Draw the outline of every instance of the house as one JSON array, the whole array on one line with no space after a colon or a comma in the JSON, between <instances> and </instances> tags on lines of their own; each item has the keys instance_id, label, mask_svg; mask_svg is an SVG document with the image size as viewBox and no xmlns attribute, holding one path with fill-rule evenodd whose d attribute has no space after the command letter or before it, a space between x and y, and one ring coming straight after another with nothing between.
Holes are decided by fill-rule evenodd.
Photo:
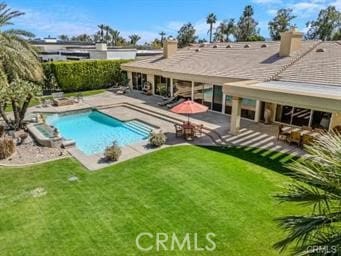
<instances>
[{"instance_id":1,"label":"house","mask_svg":"<svg viewBox=\"0 0 341 256\"><path fill-rule=\"evenodd\" d=\"M331 129L341 123L341 41L326 42L302 40L303 34L295 30L282 33L280 42L247 42L204 44L194 45L178 50L176 40L169 40L165 42L163 54L146 59L132 62L122 65L122 69L127 72L131 87L136 90L142 90L144 83L149 82L153 88L153 94L170 97L177 96L188 98L206 105L212 110L231 115L230 122L230 133L235 134L239 132L241 118L251 119L256 122L275 122L298 126L307 126L315 128Z\"/></svg>"}]
</instances>

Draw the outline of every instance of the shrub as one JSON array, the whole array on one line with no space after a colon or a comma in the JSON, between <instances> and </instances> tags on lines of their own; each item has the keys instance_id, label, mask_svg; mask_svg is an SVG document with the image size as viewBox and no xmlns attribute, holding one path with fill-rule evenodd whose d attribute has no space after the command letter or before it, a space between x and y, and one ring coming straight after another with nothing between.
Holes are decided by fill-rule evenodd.
<instances>
[{"instance_id":1,"label":"shrub","mask_svg":"<svg viewBox=\"0 0 341 256\"><path fill-rule=\"evenodd\" d=\"M149 139L149 143L153 146L158 147L163 146L161 145L165 144L167 138L165 134L162 133L162 131L158 132L160 133L152 132Z\"/></svg>"},{"instance_id":2,"label":"shrub","mask_svg":"<svg viewBox=\"0 0 341 256\"><path fill-rule=\"evenodd\" d=\"M117 161L121 155L122 153L121 149L120 148L115 141L112 146L110 146L105 149L105 153L104 153L106 160L111 161Z\"/></svg>"},{"instance_id":3,"label":"shrub","mask_svg":"<svg viewBox=\"0 0 341 256\"><path fill-rule=\"evenodd\" d=\"M55 79L60 89L65 92L71 92L88 90L106 88L113 84L118 83L122 80L122 73L120 67L120 65L127 62L126 60L89 60L85 61L69 61L51 62L43 64L46 78L45 83L45 87L55 88L54 84L49 81Z\"/></svg>"},{"instance_id":4,"label":"shrub","mask_svg":"<svg viewBox=\"0 0 341 256\"><path fill-rule=\"evenodd\" d=\"M15 144L13 139L11 138L3 138L1 139L0 140L0 159L5 159L11 156L15 151Z\"/></svg>"}]
</instances>

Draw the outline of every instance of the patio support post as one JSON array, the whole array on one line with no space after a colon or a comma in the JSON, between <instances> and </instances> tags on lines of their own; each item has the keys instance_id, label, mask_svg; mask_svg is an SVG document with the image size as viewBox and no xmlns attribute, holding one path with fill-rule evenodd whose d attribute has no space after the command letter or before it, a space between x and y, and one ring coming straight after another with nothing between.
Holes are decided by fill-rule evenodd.
<instances>
[{"instance_id":1,"label":"patio support post","mask_svg":"<svg viewBox=\"0 0 341 256\"><path fill-rule=\"evenodd\" d=\"M256 102L255 114L255 118L254 121L257 122L259 122L261 117L261 102L262 101L258 100Z\"/></svg>"},{"instance_id":2,"label":"patio support post","mask_svg":"<svg viewBox=\"0 0 341 256\"><path fill-rule=\"evenodd\" d=\"M194 101L194 81L192 81L191 92L191 100Z\"/></svg>"},{"instance_id":3,"label":"patio support post","mask_svg":"<svg viewBox=\"0 0 341 256\"><path fill-rule=\"evenodd\" d=\"M224 92L223 94L222 98L223 96L222 101L222 113L225 113L226 101L226 95Z\"/></svg>"},{"instance_id":4,"label":"patio support post","mask_svg":"<svg viewBox=\"0 0 341 256\"><path fill-rule=\"evenodd\" d=\"M170 78L170 96L173 97L174 95L174 91L173 78Z\"/></svg>"},{"instance_id":5,"label":"patio support post","mask_svg":"<svg viewBox=\"0 0 341 256\"><path fill-rule=\"evenodd\" d=\"M127 74L129 81L128 86L129 84L130 89L133 89L132 78L132 72L128 71Z\"/></svg>"},{"instance_id":6,"label":"patio support post","mask_svg":"<svg viewBox=\"0 0 341 256\"><path fill-rule=\"evenodd\" d=\"M241 111L241 106L242 98L236 97L234 96L232 99L232 110L230 122L230 133L234 135L237 135L239 132L240 127Z\"/></svg>"}]
</instances>

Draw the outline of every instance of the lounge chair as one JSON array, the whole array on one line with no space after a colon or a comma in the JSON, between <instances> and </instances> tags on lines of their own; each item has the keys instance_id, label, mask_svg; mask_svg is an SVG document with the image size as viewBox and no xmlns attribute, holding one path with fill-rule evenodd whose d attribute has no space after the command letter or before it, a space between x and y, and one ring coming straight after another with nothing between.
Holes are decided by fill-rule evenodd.
<instances>
[{"instance_id":1,"label":"lounge chair","mask_svg":"<svg viewBox=\"0 0 341 256\"><path fill-rule=\"evenodd\" d=\"M164 106L173 102L178 98L176 97L172 97L170 98L169 98L163 101L164 102L159 102L158 105L160 106Z\"/></svg>"},{"instance_id":2,"label":"lounge chair","mask_svg":"<svg viewBox=\"0 0 341 256\"><path fill-rule=\"evenodd\" d=\"M64 97L64 93L62 92L55 92L57 93L53 93L51 94L52 98L52 101L54 106L62 106L71 105L75 102L73 100L68 98Z\"/></svg>"},{"instance_id":3,"label":"lounge chair","mask_svg":"<svg viewBox=\"0 0 341 256\"><path fill-rule=\"evenodd\" d=\"M166 107L171 108L179 104L181 104L181 103L186 101L184 98L180 98L180 99L173 103L169 104L166 105L168 106Z\"/></svg>"},{"instance_id":4,"label":"lounge chair","mask_svg":"<svg viewBox=\"0 0 341 256\"><path fill-rule=\"evenodd\" d=\"M125 94L126 92L130 91L130 87L129 86L125 87L122 86L120 87L119 88L115 93L119 95Z\"/></svg>"}]
</instances>

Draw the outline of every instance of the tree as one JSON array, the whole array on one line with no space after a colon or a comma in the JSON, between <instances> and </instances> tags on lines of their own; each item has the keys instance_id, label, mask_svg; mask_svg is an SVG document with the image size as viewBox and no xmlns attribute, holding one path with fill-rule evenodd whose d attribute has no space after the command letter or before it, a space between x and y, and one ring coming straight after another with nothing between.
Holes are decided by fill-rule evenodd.
<instances>
[{"instance_id":1,"label":"tree","mask_svg":"<svg viewBox=\"0 0 341 256\"><path fill-rule=\"evenodd\" d=\"M12 19L23 15L25 14L23 12L15 11L9 8L4 3L0 3L0 91L0 115L10 128L17 129L22 128L22 122L31 99L38 93L36 89L40 87L37 83L43 81L43 71L35 49L24 39L33 34L22 30L16 30L12 29L8 30L2 30L2 26L12 25ZM6 108L10 104L13 110L14 121L7 117ZM30 90L26 90L29 86Z\"/></svg>"},{"instance_id":2,"label":"tree","mask_svg":"<svg viewBox=\"0 0 341 256\"><path fill-rule=\"evenodd\" d=\"M258 24L253 17L254 13L253 9L251 5L247 5L244 9L243 13L238 22L237 25L235 32L235 36L237 41L250 41L251 38L254 38L254 36L259 34L259 30L258 32L257 27Z\"/></svg>"},{"instance_id":3,"label":"tree","mask_svg":"<svg viewBox=\"0 0 341 256\"><path fill-rule=\"evenodd\" d=\"M337 40L341 40L341 28L336 32L334 34L332 40L337 41Z\"/></svg>"},{"instance_id":4,"label":"tree","mask_svg":"<svg viewBox=\"0 0 341 256\"><path fill-rule=\"evenodd\" d=\"M72 41L83 42L92 42L92 37L90 35L86 34L80 34L80 35L72 37L71 39Z\"/></svg>"},{"instance_id":5,"label":"tree","mask_svg":"<svg viewBox=\"0 0 341 256\"><path fill-rule=\"evenodd\" d=\"M341 234L340 230L341 218L341 134L332 133L322 135L313 145L306 148L307 155L293 163L289 167L295 182L288 187L287 193L275 196L282 202L296 203L304 205L307 209L311 209L311 213L304 215L303 214L282 217L278 219L280 226L288 232L287 237L273 246L278 249L283 250L291 244L294 248L294 255L338 255L341 250ZM327 249L329 253L325 253Z\"/></svg>"},{"instance_id":6,"label":"tree","mask_svg":"<svg viewBox=\"0 0 341 256\"><path fill-rule=\"evenodd\" d=\"M217 20L217 18L215 14L214 13L210 13L207 17L206 19L206 23L209 24L210 28L209 28L208 32L210 36L209 41L211 44L212 40L213 24L215 24Z\"/></svg>"},{"instance_id":7,"label":"tree","mask_svg":"<svg viewBox=\"0 0 341 256\"><path fill-rule=\"evenodd\" d=\"M99 30L100 28L99 34L99 38L100 42L103 42L104 40L104 31L105 25L103 24L99 24L101 25L98 25Z\"/></svg>"},{"instance_id":8,"label":"tree","mask_svg":"<svg viewBox=\"0 0 341 256\"><path fill-rule=\"evenodd\" d=\"M225 40L226 42L230 41L229 37L234 34L235 30L235 24L234 19L229 19L231 20L225 20L219 24L214 35L214 41L224 42Z\"/></svg>"},{"instance_id":9,"label":"tree","mask_svg":"<svg viewBox=\"0 0 341 256\"><path fill-rule=\"evenodd\" d=\"M59 39L63 41L69 41L69 36L64 34L61 35L57 37L59 38Z\"/></svg>"},{"instance_id":10,"label":"tree","mask_svg":"<svg viewBox=\"0 0 341 256\"><path fill-rule=\"evenodd\" d=\"M111 40L111 38L109 34L111 28L109 27L111 26L105 25L103 29L104 29L105 33L104 37L104 41L108 44Z\"/></svg>"},{"instance_id":11,"label":"tree","mask_svg":"<svg viewBox=\"0 0 341 256\"><path fill-rule=\"evenodd\" d=\"M161 36L160 43L161 41L161 45L163 45L163 42L165 38L166 34L166 33L162 31L158 34Z\"/></svg>"},{"instance_id":12,"label":"tree","mask_svg":"<svg viewBox=\"0 0 341 256\"><path fill-rule=\"evenodd\" d=\"M192 43L194 43L197 38L197 36L195 36L196 31L192 24L191 23L187 23L182 26L178 32L177 41L178 39L178 45L181 49L181 47L185 47Z\"/></svg>"},{"instance_id":13,"label":"tree","mask_svg":"<svg viewBox=\"0 0 341 256\"><path fill-rule=\"evenodd\" d=\"M113 30L115 29L110 28L109 32L111 37L111 41L112 45L117 46L120 35L120 32L117 30Z\"/></svg>"},{"instance_id":14,"label":"tree","mask_svg":"<svg viewBox=\"0 0 341 256\"><path fill-rule=\"evenodd\" d=\"M151 42L151 45L150 43L151 48L155 49L159 49L162 48L162 41L161 43L160 39L156 38Z\"/></svg>"},{"instance_id":15,"label":"tree","mask_svg":"<svg viewBox=\"0 0 341 256\"><path fill-rule=\"evenodd\" d=\"M268 23L269 30L272 40L280 40L280 33L288 31L293 26L290 21L297 17L293 15L292 14L293 9L287 8L289 9L282 9L278 10L276 15L273 19L273 20Z\"/></svg>"},{"instance_id":16,"label":"tree","mask_svg":"<svg viewBox=\"0 0 341 256\"><path fill-rule=\"evenodd\" d=\"M311 39L330 40L333 38L333 34L337 32L341 25L341 12L337 10L334 6L330 6L320 11L318 16L316 20L314 21L309 21L306 25L309 29L306 35L306 39Z\"/></svg>"},{"instance_id":17,"label":"tree","mask_svg":"<svg viewBox=\"0 0 341 256\"><path fill-rule=\"evenodd\" d=\"M136 46L137 42L142 38L140 36L136 34L133 34L129 36L130 42L132 45Z\"/></svg>"}]
</instances>

